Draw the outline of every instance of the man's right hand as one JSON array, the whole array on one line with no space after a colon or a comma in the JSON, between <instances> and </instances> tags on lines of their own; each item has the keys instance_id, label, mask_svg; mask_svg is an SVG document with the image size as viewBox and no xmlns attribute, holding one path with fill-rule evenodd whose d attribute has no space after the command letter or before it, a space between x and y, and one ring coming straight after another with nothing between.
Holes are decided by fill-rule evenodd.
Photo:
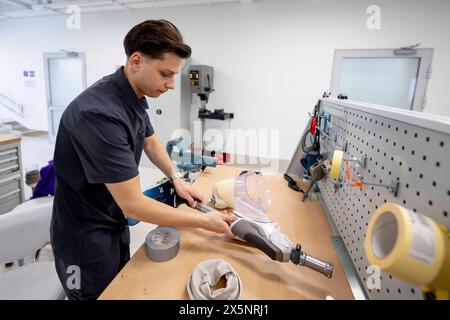
<instances>
[{"instance_id":1,"label":"man's right hand","mask_svg":"<svg viewBox=\"0 0 450 320\"><path fill-rule=\"evenodd\" d=\"M202 217L204 219L201 228L211 231L224 234L231 238L235 237L230 228L229 225L238 218L231 213L225 213L214 210L213 211L203 214Z\"/></svg>"}]
</instances>

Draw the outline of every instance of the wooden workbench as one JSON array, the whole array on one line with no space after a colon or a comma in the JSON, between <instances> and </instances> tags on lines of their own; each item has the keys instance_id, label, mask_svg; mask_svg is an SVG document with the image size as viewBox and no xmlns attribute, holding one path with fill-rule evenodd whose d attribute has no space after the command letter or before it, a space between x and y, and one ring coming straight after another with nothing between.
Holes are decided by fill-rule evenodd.
<instances>
[{"instance_id":1,"label":"wooden workbench","mask_svg":"<svg viewBox=\"0 0 450 320\"><path fill-rule=\"evenodd\" d=\"M14 135L0 135L0 145L4 145L9 144L20 142L21 138L20 136Z\"/></svg>"},{"instance_id":2,"label":"wooden workbench","mask_svg":"<svg viewBox=\"0 0 450 320\"><path fill-rule=\"evenodd\" d=\"M288 236L294 244L299 242L307 253L323 260L331 261L334 265L333 277L330 279L319 273L305 267L297 266L290 262L282 263L272 260L262 252L238 240L224 239L216 234L202 229L179 228L181 241L181 247L177 256L168 262L152 262L146 257L144 244L136 253L101 295L99 299L189 299L186 288L186 282L199 262L209 259L222 259L231 264L241 278L243 289L241 299L323 299L329 294L335 299L354 299L351 290L330 238L332 232L319 201L308 200L302 204L299 193L289 189L281 174L265 177L272 193L272 204L268 215L280 224L280 230ZM207 168L194 185L205 197L209 197L215 181L237 176L242 169L224 166L213 168ZM183 205L179 210L192 211L192 214L202 214Z\"/></svg>"}]
</instances>

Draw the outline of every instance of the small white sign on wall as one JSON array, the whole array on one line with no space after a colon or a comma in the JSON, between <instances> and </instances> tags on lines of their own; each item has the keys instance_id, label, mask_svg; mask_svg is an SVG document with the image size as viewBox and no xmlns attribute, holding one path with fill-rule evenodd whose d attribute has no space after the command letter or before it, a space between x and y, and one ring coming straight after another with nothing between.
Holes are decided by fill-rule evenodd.
<instances>
[{"instance_id":1,"label":"small white sign on wall","mask_svg":"<svg viewBox=\"0 0 450 320\"><path fill-rule=\"evenodd\" d=\"M35 71L31 70L25 70L23 71L24 87L36 87L36 84Z\"/></svg>"}]
</instances>

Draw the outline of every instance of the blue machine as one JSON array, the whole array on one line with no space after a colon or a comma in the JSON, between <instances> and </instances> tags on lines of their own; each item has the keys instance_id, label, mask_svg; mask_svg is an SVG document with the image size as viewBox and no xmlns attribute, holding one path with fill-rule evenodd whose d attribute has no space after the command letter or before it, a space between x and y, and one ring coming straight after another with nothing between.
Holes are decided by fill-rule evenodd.
<instances>
[{"instance_id":1,"label":"blue machine","mask_svg":"<svg viewBox=\"0 0 450 320\"><path fill-rule=\"evenodd\" d=\"M206 167L216 167L217 161L214 157L210 157L206 156L196 155L190 151L187 151L186 147L183 141L183 136L167 142L166 149L171 159L176 162L177 168L186 172L196 171L204 169Z\"/></svg>"}]
</instances>

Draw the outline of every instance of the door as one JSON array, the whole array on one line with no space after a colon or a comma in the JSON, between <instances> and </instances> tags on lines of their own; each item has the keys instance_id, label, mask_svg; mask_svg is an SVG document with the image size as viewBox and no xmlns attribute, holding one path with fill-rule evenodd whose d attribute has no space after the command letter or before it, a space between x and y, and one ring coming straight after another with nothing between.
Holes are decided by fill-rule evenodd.
<instances>
[{"instance_id":1,"label":"door","mask_svg":"<svg viewBox=\"0 0 450 320\"><path fill-rule=\"evenodd\" d=\"M65 52L61 53L45 53L44 57L45 72L46 80L47 98L49 138L52 143L55 142L60 120L63 112L70 102L86 88L86 78L85 57L84 53L70 52Z\"/></svg>"}]
</instances>

